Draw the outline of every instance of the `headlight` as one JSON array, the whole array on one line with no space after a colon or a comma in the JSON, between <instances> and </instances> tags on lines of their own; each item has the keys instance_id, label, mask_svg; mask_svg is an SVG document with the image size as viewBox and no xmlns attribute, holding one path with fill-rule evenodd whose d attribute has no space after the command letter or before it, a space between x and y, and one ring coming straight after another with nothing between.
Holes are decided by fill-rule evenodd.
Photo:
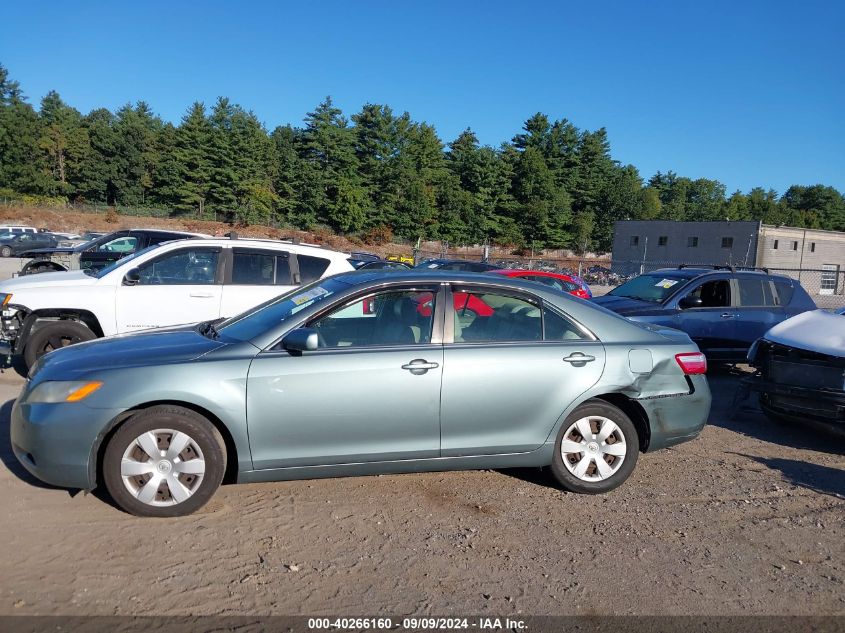
<instances>
[{"instance_id":1,"label":"headlight","mask_svg":"<svg viewBox=\"0 0 845 633\"><path fill-rule=\"evenodd\" d=\"M86 398L100 388L103 383L98 381L45 381L34 388L25 399L25 403L48 403L77 402Z\"/></svg>"},{"instance_id":2,"label":"headlight","mask_svg":"<svg viewBox=\"0 0 845 633\"><path fill-rule=\"evenodd\" d=\"M6 294L0 294L0 308L5 309L11 300L12 296L11 292Z\"/></svg>"}]
</instances>

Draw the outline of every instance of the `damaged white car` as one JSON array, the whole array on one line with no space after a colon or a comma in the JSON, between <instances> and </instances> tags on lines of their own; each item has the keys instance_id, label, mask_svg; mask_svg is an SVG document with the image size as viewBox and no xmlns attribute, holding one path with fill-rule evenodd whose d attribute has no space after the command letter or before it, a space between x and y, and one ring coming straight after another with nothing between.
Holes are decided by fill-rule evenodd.
<instances>
[{"instance_id":1,"label":"damaged white car","mask_svg":"<svg viewBox=\"0 0 845 633\"><path fill-rule=\"evenodd\" d=\"M743 380L743 393L749 390L759 392L759 405L769 418L792 421L813 420L845 426L845 317L842 308L835 313L819 310L802 313L773 327L750 348L747 361L757 370L754 376Z\"/></svg>"}]
</instances>

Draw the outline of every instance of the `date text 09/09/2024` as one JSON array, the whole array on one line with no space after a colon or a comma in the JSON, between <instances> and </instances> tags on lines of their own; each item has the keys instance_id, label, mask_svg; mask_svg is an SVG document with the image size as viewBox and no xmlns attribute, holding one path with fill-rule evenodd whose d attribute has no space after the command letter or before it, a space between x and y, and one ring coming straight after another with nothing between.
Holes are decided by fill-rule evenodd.
<instances>
[{"instance_id":1,"label":"date text 09/09/2024","mask_svg":"<svg viewBox=\"0 0 845 633\"><path fill-rule=\"evenodd\" d=\"M492 617L466 618L434 617L406 617L401 619L401 629L410 630L469 630L473 629L484 630L521 630L525 628L524 620L516 619ZM329 630L360 629L383 630L400 628L398 621L388 617L345 617L325 618L309 618L307 624L308 630Z\"/></svg>"}]
</instances>

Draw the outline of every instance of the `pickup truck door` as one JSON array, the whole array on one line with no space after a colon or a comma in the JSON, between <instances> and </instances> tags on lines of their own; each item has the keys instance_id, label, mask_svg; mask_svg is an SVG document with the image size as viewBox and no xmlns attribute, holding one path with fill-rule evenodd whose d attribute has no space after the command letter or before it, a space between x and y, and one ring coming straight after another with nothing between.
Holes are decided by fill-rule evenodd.
<instances>
[{"instance_id":1,"label":"pickup truck door","mask_svg":"<svg viewBox=\"0 0 845 633\"><path fill-rule=\"evenodd\" d=\"M218 318L220 314L222 264L221 249L217 247L192 247L187 244L141 264L138 268L139 278L137 282L125 279L116 291L116 332L125 332L198 322Z\"/></svg>"}]
</instances>

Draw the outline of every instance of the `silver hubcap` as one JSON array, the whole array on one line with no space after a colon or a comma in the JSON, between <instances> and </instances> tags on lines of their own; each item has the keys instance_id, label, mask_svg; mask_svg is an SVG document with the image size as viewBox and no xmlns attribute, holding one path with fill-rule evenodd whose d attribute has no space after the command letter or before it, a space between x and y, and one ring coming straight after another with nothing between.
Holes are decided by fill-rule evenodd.
<instances>
[{"instance_id":1,"label":"silver hubcap","mask_svg":"<svg viewBox=\"0 0 845 633\"><path fill-rule=\"evenodd\" d=\"M568 471L580 480L593 482L607 479L617 472L624 460L627 450L626 439L619 426L609 419L601 416L588 416L578 420L569 427L563 437L560 448L562 460Z\"/></svg>"},{"instance_id":2,"label":"silver hubcap","mask_svg":"<svg viewBox=\"0 0 845 633\"><path fill-rule=\"evenodd\" d=\"M203 454L197 442L185 433L170 429L156 429L138 436L127 448L123 455L121 463L121 474L123 482L129 492L141 502L154 506L165 506L178 504L191 497L199 488L205 472L205 462Z\"/></svg>"}]
</instances>

